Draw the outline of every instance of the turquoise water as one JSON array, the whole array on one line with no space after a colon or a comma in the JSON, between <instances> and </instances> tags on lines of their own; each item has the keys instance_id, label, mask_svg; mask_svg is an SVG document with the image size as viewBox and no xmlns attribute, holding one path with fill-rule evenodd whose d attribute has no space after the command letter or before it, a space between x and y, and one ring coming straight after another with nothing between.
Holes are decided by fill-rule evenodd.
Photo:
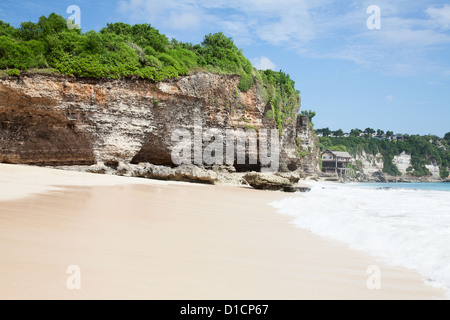
<instances>
[{"instance_id":1,"label":"turquoise water","mask_svg":"<svg viewBox=\"0 0 450 320\"><path fill-rule=\"evenodd\" d=\"M356 186L358 185L366 187L381 188L406 189L424 190L443 191L450 191L450 183L446 183L440 182L432 183L424 182L422 183L369 183L355 184Z\"/></svg>"}]
</instances>

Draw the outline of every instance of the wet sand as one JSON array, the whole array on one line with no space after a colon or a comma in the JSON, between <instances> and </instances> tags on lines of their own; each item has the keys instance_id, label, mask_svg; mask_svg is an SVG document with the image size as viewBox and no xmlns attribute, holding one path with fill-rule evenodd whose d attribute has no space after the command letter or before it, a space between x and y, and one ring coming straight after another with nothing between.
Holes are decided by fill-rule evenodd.
<instances>
[{"instance_id":1,"label":"wet sand","mask_svg":"<svg viewBox=\"0 0 450 320\"><path fill-rule=\"evenodd\" d=\"M443 291L426 285L416 272L400 268L387 267L365 253L351 250L342 244L321 238L290 224L290 217L278 214L268 203L289 196L303 197L302 194L288 195L284 193L259 191L247 187L211 186L94 175L30 167L0 165L0 245L0 299L192 299L196 300L233 299L443 299ZM375 265L381 269L381 289L370 290L367 286L368 268ZM69 266L76 266L75 273L67 273ZM75 284L80 284L80 289L68 289Z\"/></svg>"}]
</instances>

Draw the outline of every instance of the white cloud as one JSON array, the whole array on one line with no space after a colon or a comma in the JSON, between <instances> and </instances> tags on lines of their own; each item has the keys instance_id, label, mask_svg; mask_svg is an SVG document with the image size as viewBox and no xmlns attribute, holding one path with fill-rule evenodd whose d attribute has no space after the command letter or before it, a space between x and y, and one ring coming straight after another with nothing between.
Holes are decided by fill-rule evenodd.
<instances>
[{"instance_id":1,"label":"white cloud","mask_svg":"<svg viewBox=\"0 0 450 320\"><path fill-rule=\"evenodd\" d=\"M331 46L325 42L333 39L325 36L322 40L324 44L306 52L310 57L331 58L353 61L357 65L374 70L380 73L401 76L408 76L431 72L441 72L443 61L435 58L439 51L447 49L450 42L450 35L437 26L435 20L426 15L430 0L418 3L413 3L401 0L393 1L378 0L378 4L381 9L381 30L370 30L360 26L370 16L362 13L366 5L373 4L373 0L360 4L354 3L353 7L344 15L334 20L335 32L331 35L342 41ZM322 49L328 47L326 51Z\"/></svg>"},{"instance_id":2,"label":"white cloud","mask_svg":"<svg viewBox=\"0 0 450 320\"><path fill-rule=\"evenodd\" d=\"M118 11L126 16L132 23L146 22L169 29L182 31L187 29L220 30L236 39L247 42L251 40L262 40L274 45L303 44L315 38L315 30L319 25L310 12L334 1L332 0L280 0L276 1L270 0L218 0L214 1L198 0L191 0L187 1L173 0L158 1L152 0L118 0Z\"/></svg>"},{"instance_id":3,"label":"white cloud","mask_svg":"<svg viewBox=\"0 0 450 320\"><path fill-rule=\"evenodd\" d=\"M446 4L441 8L429 8L425 11L430 17L433 21L435 23L444 29L450 29L450 5Z\"/></svg>"},{"instance_id":4,"label":"white cloud","mask_svg":"<svg viewBox=\"0 0 450 320\"><path fill-rule=\"evenodd\" d=\"M143 0L118 0L118 11L127 16L128 19L134 23L143 22L154 24L165 27L171 27L171 29L194 29L199 27L202 16L203 9L197 6L194 2L167 0L163 1Z\"/></svg>"},{"instance_id":5,"label":"white cloud","mask_svg":"<svg viewBox=\"0 0 450 320\"><path fill-rule=\"evenodd\" d=\"M430 56L435 49L450 44L450 34L445 30L450 28L450 5L434 8L432 0L413 2L409 0L376 0L381 9L382 30L369 30L365 24L369 16L366 10L373 0L356 0L345 2L330 0L227 0L208 1L204 0L119 0L118 10L134 23L147 22L164 29L164 33L178 34L182 32L204 34L220 31L233 38L238 46L243 44L262 43L294 49L303 57L316 58L329 58L353 61L357 65L386 73L398 75L409 75L439 68Z\"/></svg>"},{"instance_id":6,"label":"white cloud","mask_svg":"<svg viewBox=\"0 0 450 320\"><path fill-rule=\"evenodd\" d=\"M200 22L199 17L191 12L184 12L180 13L178 12L170 15L169 19L172 26L176 29L181 29L192 28L196 29L200 26Z\"/></svg>"},{"instance_id":7,"label":"white cloud","mask_svg":"<svg viewBox=\"0 0 450 320\"><path fill-rule=\"evenodd\" d=\"M393 95L389 95L385 98L389 101L393 101L394 99Z\"/></svg>"},{"instance_id":8,"label":"white cloud","mask_svg":"<svg viewBox=\"0 0 450 320\"><path fill-rule=\"evenodd\" d=\"M388 17L383 20L384 28L378 33L373 33L374 35L378 35L380 39L383 43L398 47L411 46L423 48L450 42L450 38L447 34L439 32L432 28L431 29L430 21L418 19L410 19L398 17Z\"/></svg>"},{"instance_id":9,"label":"white cloud","mask_svg":"<svg viewBox=\"0 0 450 320\"><path fill-rule=\"evenodd\" d=\"M276 69L276 65L268 58L264 56L261 57L252 59L251 61L254 67L260 70L265 70L270 69L275 71Z\"/></svg>"}]
</instances>

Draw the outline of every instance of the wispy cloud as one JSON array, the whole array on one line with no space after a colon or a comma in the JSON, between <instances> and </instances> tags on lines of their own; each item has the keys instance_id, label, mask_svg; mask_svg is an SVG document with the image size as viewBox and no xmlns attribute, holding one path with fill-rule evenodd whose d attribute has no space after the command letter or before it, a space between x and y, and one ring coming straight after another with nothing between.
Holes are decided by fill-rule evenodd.
<instances>
[{"instance_id":1,"label":"wispy cloud","mask_svg":"<svg viewBox=\"0 0 450 320\"><path fill-rule=\"evenodd\" d=\"M275 63L273 62L268 58L264 56L261 57L252 59L251 61L254 67L260 70L265 70L270 69L275 71L277 67Z\"/></svg>"},{"instance_id":2,"label":"wispy cloud","mask_svg":"<svg viewBox=\"0 0 450 320\"><path fill-rule=\"evenodd\" d=\"M277 1L269 0L218 0L214 1L196 0L183 1L175 0L156 1L152 0L118 0L118 11L136 22L145 21L155 23L165 28L183 30L187 28L191 30L199 28L209 30L218 28L234 37L247 41L251 39L261 40L274 45L285 45L293 43L304 44L315 38L319 23L313 16L314 11L333 2L332 0L281 0Z\"/></svg>"},{"instance_id":3,"label":"wispy cloud","mask_svg":"<svg viewBox=\"0 0 450 320\"><path fill-rule=\"evenodd\" d=\"M450 44L450 5L435 6L431 0L423 0L419 4L405 0L376 0L381 9L382 30L369 30L365 24L369 16L366 11L368 6L375 2L368 0L363 1L303 0L218 0L214 1L198 0L181 1L177 0L156 1L152 0L118 0L118 10L135 22L150 22L160 26L172 33L182 32L187 30L206 33L218 31L222 31L233 38L238 44L264 43L296 50L301 56L313 58L328 58L349 60L360 66L397 75L409 75L438 69L431 56L437 49Z\"/></svg>"},{"instance_id":4,"label":"wispy cloud","mask_svg":"<svg viewBox=\"0 0 450 320\"><path fill-rule=\"evenodd\" d=\"M427 9L426 11L427 13L436 25L437 25L443 29L450 29L450 4L445 4L442 8L436 7L432 7Z\"/></svg>"},{"instance_id":5,"label":"wispy cloud","mask_svg":"<svg viewBox=\"0 0 450 320\"><path fill-rule=\"evenodd\" d=\"M372 1L356 4L345 14L345 18L334 19L334 30L330 28L332 37L325 34L310 43L312 47L307 53L311 57L330 58L348 60L352 61L357 65L377 71L384 74L407 76L424 73L440 71L442 61L436 61L433 55L440 51L449 49L450 41L450 34L442 29L442 21L443 9L439 9L434 18L430 17L429 1L425 1L426 6L408 5L403 0L385 2L380 1L382 25L381 30L370 30L361 26L368 17L363 10Z\"/></svg>"}]
</instances>

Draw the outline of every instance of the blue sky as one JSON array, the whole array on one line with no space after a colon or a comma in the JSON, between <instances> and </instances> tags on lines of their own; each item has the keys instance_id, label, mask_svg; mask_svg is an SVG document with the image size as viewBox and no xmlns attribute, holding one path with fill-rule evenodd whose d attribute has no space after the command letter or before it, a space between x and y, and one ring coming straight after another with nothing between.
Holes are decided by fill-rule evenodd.
<instances>
[{"instance_id":1,"label":"blue sky","mask_svg":"<svg viewBox=\"0 0 450 320\"><path fill-rule=\"evenodd\" d=\"M185 42L200 43L204 35L220 31L233 38L236 44L257 67L284 71L290 74L302 96L302 108L318 112L314 121L316 128L329 127L334 130L341 128L345 131L355 128L372 128L412 134L435 134L441 136L450 131L450 1L360 0L214 0L174 0L52 1L2 1L0 3L0 19L17 27L23 21L37 21L40 16L55 12L68 18L71 14L66 12L69 5L78 5L81 10L81 25L83 32L102 29L108 22L149 23L169 37ZM366 22L372 15L366 11L371 4L380 7L381 29L369 29Z\"/></svg>"}]
</instances>

